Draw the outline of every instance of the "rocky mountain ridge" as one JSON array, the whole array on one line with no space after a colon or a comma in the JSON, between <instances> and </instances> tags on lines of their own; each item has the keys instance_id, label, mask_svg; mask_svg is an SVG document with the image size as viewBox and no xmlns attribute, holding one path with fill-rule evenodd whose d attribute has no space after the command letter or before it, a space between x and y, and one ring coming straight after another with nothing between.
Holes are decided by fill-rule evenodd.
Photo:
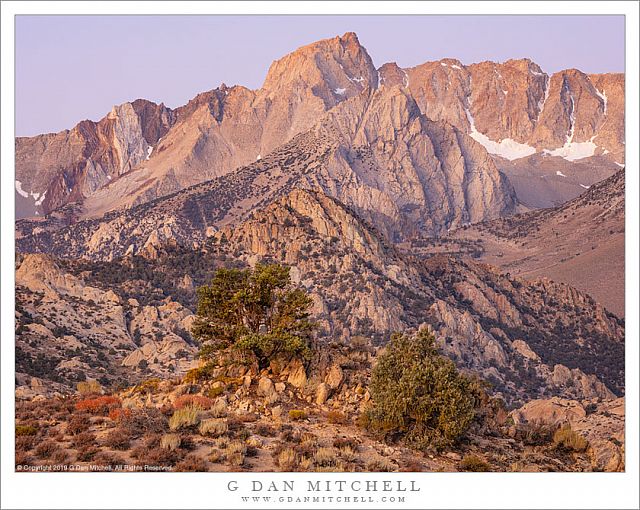
<instances>
[{"instance_id":1,"label":"rocky mountain ridge","mask_svg":"<svg viewBox=\"0 0 640 510\"><path fill-rule=\"evenodd\" d=\"M116 107L110 115L98 123L83 122L70 132L16 140L17 161L16 184L18 201L33 214L33 206L41 213L48 213L67 203L82 203L82 215L96 217L115 209L134 206L224 174L257 160L313 126L322 115L354 97L371 95L371 91L397 86L410 96L427 119L446 122L475 139L494 157L512 159L538 154L570 161L596 155L624 163L624 75L588 75L572 69L548 76L531 60L513 60L500 64L488 62L466 66L452 59L426 63L408 70L387 63L377 70L355 34L319 41L301 48L273 63L261 88L255 91L239 86L219 88L199 95L186 105L175 110L141 100Z\"/></svg>"}]
</instances>

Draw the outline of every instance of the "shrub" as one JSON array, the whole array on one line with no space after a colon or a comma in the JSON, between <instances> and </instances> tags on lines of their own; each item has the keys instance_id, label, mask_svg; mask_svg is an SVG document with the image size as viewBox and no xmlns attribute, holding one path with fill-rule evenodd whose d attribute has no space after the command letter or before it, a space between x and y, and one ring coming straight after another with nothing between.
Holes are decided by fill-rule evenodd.
<instances>
[{"instance_id":1,"label":"shrub","mask_svg":"<svg viewBox=\"0 0 640 510\"><path fill-rule=\"evenodd\" d=\"M217 418L203 420L200 424L199 429L199 433L204 436L209 435L216 437L224 435L228 432L228 425L226 420Z\"/></svg>"},{"instance_id":2,"label":"shrub","mask_svg":"<svg viewBox=\"0 0 640 510\"><path fill-rule=\"evenodd\" d=\"M414 336L395 334L373 370L370 390L374 404L362 416L360 423L373 432L389 437L400 436L411 446L421 449L430 447L441 448L452 444L463 435L473 420L476 405L475 390L470 380L458 373L452 361L438 354L435 344L435 337L423 328Z\"/></svg>"},{"instance_id":3,"label":"shrub","mask_svg":"<svg viewBox=\"0 0 640 510\"><path fill-rule=\"evenodd\" d=\"M100 452L94 457L93 461L97 464L103 466L110 466L112 467L125 464L124 458L110 452Z\"/></svg>"},{"instance_id":4,"label":"shrub","mask_svg":"<svg viewBox=\"0 0 640 510\"><path fill-rule=\"evenodd\" d=\"M343 448L348 447L356 451L358 450L359 445L358 441L354 438L336 438L333 442L333 446L339 449Z\"/></svg>"},{"instance_id":5,"label":"shrub","mask_svg":"<svg viewBox=\"0 0 640 510\"><path fill-rule=\"evenodd\" d=\"M297 421L302 420L307 418L307 416L306 412L302 410L293 409L288 412L288 414L289 418L293 421Z\"/></svg>"},{"instance_id":6,"label":"shrub","mask_svg":"<svg viewBox=\"0 0 640 510\"><path fill-rule=\"evenodd\" d=\"M133 392L141 394L152 394L158 391L158 388L160 383L160 379L156 378L152 378L143 381L134 387Z\"/></svg>"},{"instance_id":7,"label":"shrub","mask_svg":"<svg viewBox=\"0 0 640 510\"><path fill-rule=\"evenodd\" d=\"M179 447L181 443L181 437L177 434L166 434L161 437L160 443L160 447L165 450L174 451Z\"/></svg>"},{"instance_id":8,"label":"shrub","mask_svg":"<svg viewBox=\"0 0 640 510\"><path fill-rule=\"evenodd\" d=\"M206 395L210 398L215 398L219 396L223 393L224 393L224 387L222 386L214 386L216 387L212 387L207 390Z\"/></svg>"},{"instance_id":9,"label":"shrub","mask_svg":"<svg viewBox=\"0 0 640 510\"><path fill-rule=\"evenodd\" d=\"M91 422L87 415L76 415L71 418L67 425L66 429L68 434L72 435L76 435L86 431L90 428Z\"/></svg>"},{"instance_id":10,"label":"shrub","mask_svg":"<svg viewBox=\"0 0 640 510\"><path fill-rule=\"evenodd\" d=\"M236 440L229 443L225 451L225 456L230 465L235 466L239 466L243 465L245 456L247 452L246 445L241 441Z\"/></svg>"},{"instance_id":11,"label":"shrub","mask_svg":"<svg viewBox=\"0 0 640 510\"><path fill-rule=\"evenodd\" d=\"M15 433L16 437L23 436L34 436L37 434L37 430L38 430L35 426L29 425L16 425L15 428Z\"/></svg>"},{"instance_id":12,"label":"shrub","mask_svg":"<svg viewBox=\"0 0 640 510\"><path fill-rule=\"evenodd\" d=\"M553 442L556 449L568 451L582 452L586 450L588 446L587 440L571 429L570 424L565 424L556 431L553 436Z\"/></svg>"},{"instance_id":13,"label":"shrub","mask_svg":"<svg viewBox=\"0 0 640 510\"><path fill-rule=\"evenodd\" d=\"M212 400L204 396L198 395L182 395L176 399L173 405L175 409L182 409L189 406L193 407L196 406L200 407L202 409L208 409L212 406L213 402Z\"/></svg>"},{"instance_id":14,"label":"shrub","mask_svg":"<svg viewBox=\"0 0 640 510\"><path fill-rule=\"evenodd\" d=\"M131 417L131 410L118 407L112 408L109 412L109 418L113 421L121 421L127 418Z\"/></svg>"},{"instance_id":15,"label":"shrub","mask_svg":"<svg viewBox=\"0 0 640 510\"><path fill-rule=\"evenodd\" d=\"M35 436L26 435L26 436L17 436L15 442L15 447L16 451L27 451L33 448L36 440Z\"/></svg>"},{"instance_id":16,"label":"shrub","mask_svg":"<svg viewBox=\"0 0 640 510\"><path fill-rule=\"evenodd\" d=\"M255 433L258 435L265 437L274 437L277 433L275 429L271 426L267 424L261 423L255 427Z\"/></svg>"},{"instance_id":17,"label":"shrub","mask_svg":"<svg viewBox=\"0 0 640 510\"><path fill-rule=\"evenodd\" d=\"M37 457L41 459L46 459L50 458L53 454L55 452L59 449L58 445L52 441L46 441L41 443L35 448L34 452Z\"/></svg>"},{"instance_id":18,"label":"shrub","mask_svg":"<svg viewBox=\"0 0 640 510\"><path fill-rule=\"evenodd\" d=\"M160 409L153 407L144 407L142 408L135 408L128 410L120 415L120 427L127 430L131 437L138 437L147 434L159 434L165 432L167 428L167 419Z\"/></svg>"},{"instance_id":19,"label":"shrub","mask_svg":"<svg viewBox=\"0 0 640 510\"><path fill-rule=\"evenodd\" d=\"M279 454L277 458L277 463L281 470L286 472L289 471L293 471L297 464L298 458L296 452L291 448L284 448Z\"/></svg>"},{"instance_id":20,"label":"shrub","mask_svg":"<svg viewBox=\"0 0 640 510\"><path fill-rule=\"evenodd\" d=\"M203 472L207 471L206 463L203 459L198 456L194 454L188 454L183 460L176 464L175 471L184 472Z\"/></svg>"},{"instance_id":21,"label":"shrub","mask_svg":"<svg viewBox=\"0 0 640 510\"><path fill-rule=\"evenodd\" d=\"M88 432L83 432L73 437L72 441L72 445L77 448L81 448L86 446L95 445L96 436L92 433Z\"/></svg>"},{"instance_id":22,"label":"shrub","mask_svg":"<svg viewBox=\"0 0 640 510\"><path fill-rule=\"evenodd\" d=\"M347 418L345 414L339 411L334 410L327 412L327 421L332 424L339 424L343 425L347 423Z\"/></svg>"},{"instance_id":23,"label":"shrub","mask_svg":"<svg viewBox=\"0 0 640 510\"><path fill-rule=\"evenodd\" d=\"M94 414L108 415L111 409L121 407L121 402L117 397L111 396L101 396L94 398L81 400L76 405L76 410L81 411L85 411Z\"/></svg>"},{"instance_id":24,"label":"shrub","mask_svg":"<svg viewBox=\"0 0 640 510\"><path fill-rule=\"evenodd\" d=\"M478 472L487 472L491 471L489 464L478 456L476 455L466 455L463 459L459 464L459 470L463 471Z\"/></svg>"},{"instance_id":25,"label":"shrub","mask_svg":"<svg viewBox=\"0 0 640 510\"><path fill-rule=\"evenodd\" d=\"M102 388L99 382L95 380L88 380L90 381L85 381L77 383L77 390L80 395L85 395L98 394L102 392Z\"/></svg>"},{"instance_id":26,"label":"shrub","mask_svg":"<svg viewBox=\"0 0 640 510\"><path fill-rule=\"evenodd\" d=\"M199 417L201 410L198 406L188 406L181 409L177 409L169 420L169 426L170 430L178 430L182 428L187 428L195 426L199 423L200 419Z\"/></svg>"},{"instance_id":27,"label":"shrub","mask_svg":"<svg viewBox=\"0 0 640 510\"><path fill-rule=\"evenodd\" d=\"M124 430L119 427L108 433L104 439L103 444L108 447L118 450L128 450L130 446L130 435Z\"/></svg>"}]
</instances>

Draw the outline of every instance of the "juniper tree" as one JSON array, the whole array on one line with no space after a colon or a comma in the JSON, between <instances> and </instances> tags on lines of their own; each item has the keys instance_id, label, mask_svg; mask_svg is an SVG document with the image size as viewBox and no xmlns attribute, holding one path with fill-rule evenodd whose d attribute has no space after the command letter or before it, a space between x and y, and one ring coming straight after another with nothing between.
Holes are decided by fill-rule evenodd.
<instances>
[{"instance_id":1,"label":"juniper tree","mask_svg":"<svg viewBox=\"0 0 640 510\"><path fill-rule=\"evenodd\" d=\"M307 356L309 352L309 342L314 325L310 318L311 299L307 292L292 285L289 268L276 264L258 264L252 269L218 269L209 285L198 288L197 316L192 329L193 337L201 343L200 357L212 361L220 351L232 348L246 354L254 353L261 367L268 365L269 359L279 353Z\"/></svg>"}]
</instances>

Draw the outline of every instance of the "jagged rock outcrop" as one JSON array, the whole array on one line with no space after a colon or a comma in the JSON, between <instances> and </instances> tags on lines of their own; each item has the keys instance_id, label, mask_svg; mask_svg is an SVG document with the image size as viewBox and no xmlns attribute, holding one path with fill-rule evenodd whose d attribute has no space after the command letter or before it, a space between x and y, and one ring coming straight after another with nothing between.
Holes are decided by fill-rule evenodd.
<instances>
[{"instance_id":1,"label":"jagged rock outcrop","mask_svg":"<svg viewBox=\"0 0 640 510\"><path fill-rule=\"evenodd\" d=\"M113 384L119 381L134 381L153 374L166 376L183 373L192 366L195 349L187 333L193 320L192 312L169 298L160 304L143 306L135 299L123 299L119 289L103 288L89 284L77 275L71 274L65 261L56 262L46 255L28 254L19 258L16 270L16 369L19 386L32 386L31 379L35 376L42 381L40 392L65 391L89 377L99 380L104 384Z\"/></svg>"}]
</instances>

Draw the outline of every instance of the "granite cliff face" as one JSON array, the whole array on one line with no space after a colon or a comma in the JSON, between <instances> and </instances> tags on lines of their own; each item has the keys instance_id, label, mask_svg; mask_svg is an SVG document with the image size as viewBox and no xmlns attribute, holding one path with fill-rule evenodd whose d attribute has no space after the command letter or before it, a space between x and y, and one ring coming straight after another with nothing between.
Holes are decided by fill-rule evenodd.
<instances>
[{"instance_id":1,"label":"granite cliff face","mask_svg":"<svg viewBox=\"0 0 640 510\"><path fill-rule=\"evenodd\" d=\"M537 152L547 156L554 156L573 161L601 154L620 164L624 163L624 74L588 75L574 69L562 71L549 76L535 63L527 59L507 61L503 63L485 62L466 66L456 60L445 59L437 62L430 62L408 69L400 69L396 64L386 64L380 68L381 83L388 86L399 85L409 90L424 114L433 120L443 120L468 133L478 141L493 155L511 160L527 157Z\"/></svg>"},{"instance_id":2,"label":"granite cliff face","mask_svg":"<svg viewBox=\"0 0 640 510\"><path fill-rule=\"evenodd\" d=\"M21 200L17 212L17 217L38 214L45 214L71 201L77 201L93 193L117 177L130 171L149 157L159 139L167 133L173 122L172 112L164 106L140 99L133 102L115 106L109 114L98 122L87 120L81 122L71 130L28 138L16 138L16 194Z\"/></svg>"}]
</instances>

